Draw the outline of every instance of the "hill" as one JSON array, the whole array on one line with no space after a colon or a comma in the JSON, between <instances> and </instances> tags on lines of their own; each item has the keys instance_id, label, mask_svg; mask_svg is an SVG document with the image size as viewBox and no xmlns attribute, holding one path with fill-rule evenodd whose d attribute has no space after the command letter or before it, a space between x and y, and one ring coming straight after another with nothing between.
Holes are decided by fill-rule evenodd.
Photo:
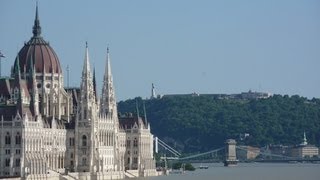
<instances>
[{"instance_id":1,"label":"hill","mask_svg":"<svg viewBox=\"0 0 320 180\"><path fill-rule=\"evenodd\" d=\"M151 124L152 131L154 135L170 143L179 149L185 152L193 152L210 150L217 147L221 147L226 139L230 138L234 138L241 144L256 146L264 146L270 144L275 144L292 145L299 144L302 140L304 131L306 132L307 138L309 143L319 145L320 137L320 99L315 99L310 100L296 95L291 97L287 96L275 95L266 99L254 99L250 100L240 99L222 99L212 96L203 96L164 96L164 98L145 100L145 103L148 119ZM136 110L136 104L139 103L139 111L143 113L143 100L139 98L118 102L118 109L120 113L132 112ZM250 136L244 136L246 134Z\"/></svg>"}]
</instances>

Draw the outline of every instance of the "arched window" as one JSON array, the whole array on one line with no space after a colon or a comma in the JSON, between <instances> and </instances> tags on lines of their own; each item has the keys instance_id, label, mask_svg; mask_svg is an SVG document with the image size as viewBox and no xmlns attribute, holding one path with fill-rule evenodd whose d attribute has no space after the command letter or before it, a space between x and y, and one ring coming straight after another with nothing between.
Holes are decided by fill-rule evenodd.
<instances>
[{"instance_id":1,"label":"arched window","mask_svg":"<svg viewBox=\"0 0 320 180\"><path fill-rule=\"evenodd\" d=\"M82 146L87 146L87 138L84 134L82 137Z\"/></svg>"},{"instance_id":2,"label":"arched window","mask_svg":"<svg viewBox=\"0 0 320 180\"><path fill-rule=\"evenodd\" d=\"M87 119L87 111L85 109L83 112L83 118L86 119Z\"/></svg>"},{"instance_id":3,"label":"arched window","mask_svg":"<svg viewBox=\"0 0 320 180\"><path fill-rule=\"evenodd\" d=\"M138 142L137 138L135 138L133 144L134 147L138 147Z\"/></svg>"},{"instance_id":4,"label":"arched window","mask_svg":"<svg viewBox=\"0 0 320 180\"><path fill-rule=\"evenodd\" d=\"M5 143L6 145L10 145L11 143L11 138L9 133L8 131L5 137Z\"/></svg>"},{"instance_id":5,"label":"arched window","mask_svg":"<svg viewBox=\"0 0 320 180\"><path fill-rule=\"evenodd\" d=\"M21 137L19 132L17 132L15 139L15 141L17 145L21 144Z\"/></svg>"}]
</instances>

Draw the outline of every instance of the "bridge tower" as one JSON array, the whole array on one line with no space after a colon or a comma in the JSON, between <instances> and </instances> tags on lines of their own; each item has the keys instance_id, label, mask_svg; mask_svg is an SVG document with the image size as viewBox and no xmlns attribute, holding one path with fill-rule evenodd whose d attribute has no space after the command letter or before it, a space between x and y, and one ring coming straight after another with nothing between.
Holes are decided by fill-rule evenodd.
<instances>
[{"instance_id":1,"label":"bridge tower","mask_svg":"<svg viewBox=\"0 0 320 180\"><path fill-rule=\"evenodd\" d=\"M229 139L225 142L226 146L226 152L225 157L224 166L236 166L238 161L236 157L236 141L233 139Z\"/></svg>"}]
</instances>

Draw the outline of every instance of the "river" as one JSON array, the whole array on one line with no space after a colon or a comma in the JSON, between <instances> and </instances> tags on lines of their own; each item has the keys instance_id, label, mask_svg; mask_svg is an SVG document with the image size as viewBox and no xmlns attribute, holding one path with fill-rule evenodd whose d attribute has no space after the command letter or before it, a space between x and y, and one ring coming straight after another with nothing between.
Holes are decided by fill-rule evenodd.
<instances>
[{"instance_id":1,"label":"river","mask_svg":"<svg viewBox=\"0 0 320 180\"><path fill-rule=\"evenodd\" d=\"M183 174L172 174L167 176L163 176L143 178L137 178L140 180L146 179L157 180L320 180L320 164L304 163L295 163L291 164L289 163L285 164L275 163L239 163L238 166L232 167L224 167L222 163L221 164L215 163L209 164L202 164L210 167L207 169L197 169L192 172L186 172ZM200 166L200 164L192 164L196 167Z\"/></svg>"}]
</instances>

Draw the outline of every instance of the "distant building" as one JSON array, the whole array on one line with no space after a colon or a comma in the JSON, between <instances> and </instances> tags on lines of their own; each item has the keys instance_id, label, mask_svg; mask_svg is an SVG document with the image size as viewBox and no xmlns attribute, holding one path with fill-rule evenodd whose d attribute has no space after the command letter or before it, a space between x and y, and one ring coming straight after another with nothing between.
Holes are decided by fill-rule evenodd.
<instances>
[{"instance_id":1,"label":"distant building","mask_svg":"<svg viewBox=\"0 0 320 180\"><path fill-rule=\"evenodd\" d=\"M311 157L315 157L319 155L319 148L314 146L315 145L308 145L304 146L298 145L300 146L293 147L291 151L291 156L293 157L306 158Z\"/></svg>"},{"instance_id":2,"label":"distant building","mask_svg":"<svg viewBox=\"0 0 320 180\"><path fill-rule=\"evenodd\" d=\"M269 148L271 154L279 155L284 156L289 156L290 154L289 155L290 151L290 148L288 146L280 145L270 145Z\"/></svg>"},{"instance_id":3,"label":"distant building","mask_svg":"<svg viewBox=\"0 0 320 180\"><path fill-rule=\"evenodd\" d=\"M211 97L217 99L230 99L241 100L260 99L265 99L271 97L272 97L272 95L271 93L261 92L252 92L251 90L247 92L243 92L239 94L200 94L195 92L188 94L168 94L161 96L164 97L195 97L202 96ZM152 99L152 96L151 97Z\"/></svg>"},{"instance_id":4,"label":"distant building","mask_svg":"<svg viewBox=\"0 0 320 180\"><path fill-rule=\"evenodd\" d=\"M272 94L263 92L253 92L250 90L247 92L242 92L240 95L241 98L244 99L264 99L268 98L272 96Z\"/></svg>"},{"instance_id":5,"label":"distant building","mask_svg":"<svg viewBox=\"0 0 320 180\"><path fill-rule=\"evenodd\" d=\"M245 160L251 160L256 158L260 153L260 148L249 146L239 146L240 148L241 149L237 150L237 155L238 159Z\"/></svg>"},{"instance_id":6,"label":"distant building","mask_svg":"<svg viewBox=\"0 0 320 180\"><path fill-rule=\"evenodd\" d=\"M314 157L319 155L319 148L313 145L308 145L306 137L306 136L305 132L304 135L303 142L300 144L296 146L294 146L291 150L291 155L292 157L305 158L309 158Z\"/></svg>"},{"instance_id":7,"label":"distant building","mask_svg":"<svg viewBox=\"0 0 320 180\"><path fill-rule=\"evenodd\" d=\"M146 120L146 118L142 119L141 117L137 116L135 117L131 115L128 115L119 117L120 127L126 134L126 151L124 155L125 162L124 165L126 170L139 170L137 169L143 170L144 176L148 174L154 173L153 171L155 168L155 161L153 157L153 136L150 131L150 124Z\"/></svg>"}]
</instances>

